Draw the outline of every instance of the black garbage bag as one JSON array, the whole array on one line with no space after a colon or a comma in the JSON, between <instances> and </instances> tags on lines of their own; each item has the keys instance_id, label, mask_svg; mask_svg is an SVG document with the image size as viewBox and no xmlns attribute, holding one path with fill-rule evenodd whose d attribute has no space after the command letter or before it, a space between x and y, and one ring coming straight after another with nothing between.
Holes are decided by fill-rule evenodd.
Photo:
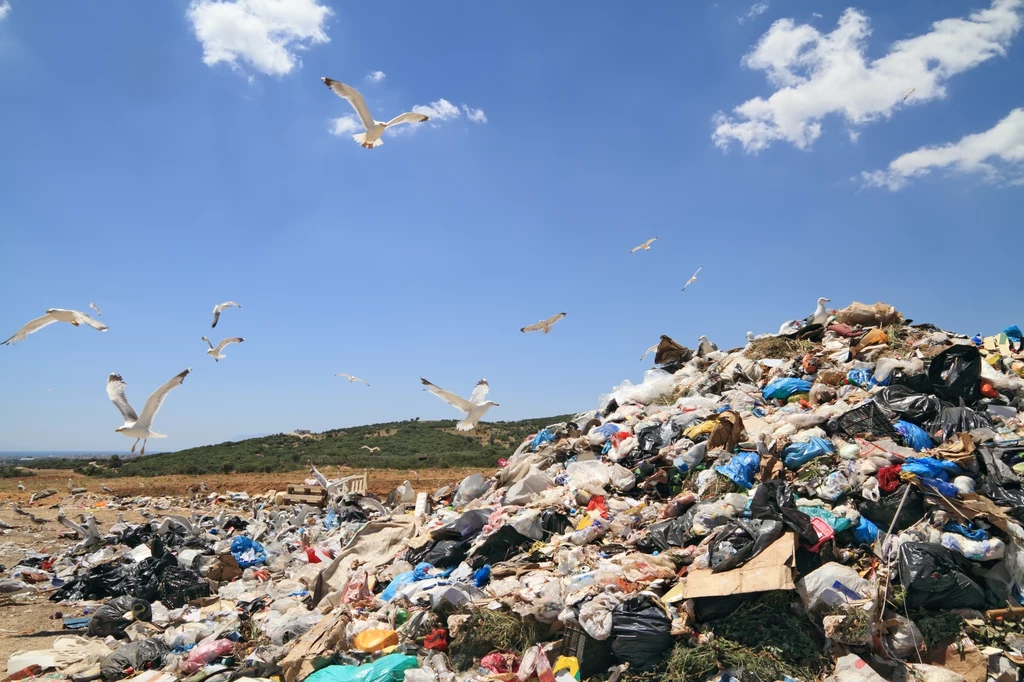
<instances>
[{"instance_id":1,"label":"black garbage bag","mask_svg":"<svg viewBox=\"0 0 1024 682\"><path fill-rule=\"evenodd\" d=\"M158 599L169 609L179 608L195 599L210 596L211 592L211 584L197 572L191 569L181 568L175 565L169 567L160 574L157 586Z\"/></svg>"},{"instance_id":2,"label":"black garbage bag","mask_svg":"<svg viewBox=\"0 0 1024 682\"><path fill-rule=\"evenodd\" d=\"M968 432L974 429L991 427L991 423L986 416L965 406L962 399L958 407L943 407L938 414L925 428L937 441L942 442L946 441L960 433Z\"/></svg>"},{"instance_id":3,"label":"black garbage bag","mask_svg":"<svg viewBox=\"0 0 1024 682\"><path fill-rule=\"evenodd\" d=\"M810 517L799 510L796 505L791 490L784 480L771 480L763 483L758 487L751 501L749 509L754 519L772 519L780 521L799 535L802 544L813 546L818 543L818 534L814 529Z\"/></svg>"},{"instance_id":4,"label":"black garbage bag","mask_svg":"<svg viewBox=\"0 0 1024 682\"><path fill-rule=\"evenodd\" d=\"M362 522L368 520L367 513L360 507L352 505L339 505L336 511L336 516L339 523Z\"/></svg>"},{"instance_id":5,"label":"black garbage bag","mask_svg":"<svg viewBox=\"0 0 1024 682\"><path fill-rule=\"evenodd\" d=\"M630 598L620 604L612 613L611 646L613 655L621 662L629 663L632 672L645 672L655 667L675 642L671 634L671 621L664 611L647 597L639 596Z\"/></svg>"},{"instance_id":6,"label":"black garbage bag","mask_svg":"<svg viewBox=\"0 0 1024 682\"><path fill-rule=\"evenodd\" d=\"M453 539L457 540L475 537L487 523L489 516L493 513L493 509L488 508L484 509L478 509L466 512L456 520L432 532L432 537L436 539Z\"/></svg>"},{"instance_id":7,"label":"black garbage bag","mask_svg":"<svg viewBox=\"0 0 1024 682\"><path fill-rule=\"evenodd\" d=\"M152 621L152 609L149 601L126 595L112 599L98 608L89 619L87 635L104 638L110 636L120 639L125 636L125 630L133 621L125 618L126 613L131 613L134 620L148 622Z\"/></svg>"},{"instance_id":8,"label":"black garbage bag","mask_svg":"<svg viewBox=\"0 0 1024 682\"><path fill-rule=\"evenodd\" d=\"M882 497L877 501L863 500L858 507L861 514L877 525L881 531L887 532L895 517L896 522L892 529L894 533L912 526L925 516L923 496L916 488L903 484L892 493ZM896 514L905 493L907 497L897 519ZM909 493L906 492L909 487Z\"/></svg>"},{"instance_id":9,"label":"black garbage bag","mask_svg":"<svg viewBox=\"0 0 1024 682\"><path fill-rule=\"evenodd\" d=\"M955 345L941 352L933 358L928 369L928 376L933 392L941 398L954 403L962 400L971 405L980 397L981 357L979 350L974 345Z\"/></svg>"},{"instance_id":10,"label":"black garbage bag","mask_svg":"<svg viewBox=\"0 0 1024 682\"><path fill-rule=\"evenodd\" d=\"M506 525L499 528L492 534L486 538L471 558L470 563L471 567L477 569L487 565L492 565L512 558L521 553L528 547L533 544L534 540L518 532L510 525Z\"/></svg>"},{"instance_id":11,"label":"black garbage bag","mask_svg":"<svg viewBox=\"0 0 1024 682\"><path fill-rule=\"evenodd\" d=\"M457 567L466 557L473 542L472 538L465 539L437 539L429 542L421 548L408 550L405 556L405 560L414 565L424 562L429 563L437 568Z\"/></svg>"},{"instance_id":12,"label":"black garbage bag","mask_svg":"<svg viewBox=\"0 0 1024 682\"><path fill-rule=\"evenodd\" d=\"M684 547L691 538L692 517L685 515L676 518L654 524L649 528L649 532L636 542L636 547L639 551L650 554L657 552L661 552L673 547Z\"/></svg>"},{"instance_id":13,"label":"black garbage bag","mask_svg":"<svg viewBox=\"0 0 1024 682\"><path fill-rule=\"evenodd\" d=\"M900 580L906 592L905 603L908 609L946 610L959 608L984 609L987 603L985 590L971 578L972 568L970 562L962 555L935 543L905 542L900 546L899 553Z\"/></svg>"},{"instance_id":14,"label":"black garbage bag","mask_svg":"<svg viewBox=\"0 0 1024 682\"><path fill-rule=\"evenodd\" d=\"M638 449L649 455L656 454L663 448L679 439L683 430L681 426L670 420L662 424L651 425L640 429L635 435L638 442Z\"/></svg>"},{"instance_id":15,"label":"black garbage bag","mask_svg":"<svg viewBox=\"0 0 1024 682\"><path fill-rule=\"evenodd\" d=\"M545 509L541 515L541 520L542 530L549 535L559 535L563 534L573 526L571 519L567 516L553 509Z\"/></svg>"},{"instance_id":16,"label":"black garbage bag","mask_svg":"<svg viewBox=\"0 0 1024 682\"><path fill-rule=\"evenodd\" d=\"M719 531L709 547L712 572L719 573L739 567L759 554L782 535L784 529L782 521L767 519L730 519L725 527Z\"/></svg>"},{"instance_id":17,"label":"black garbage bag","mask_svg":"<svg viewBox=\"0 0 1024 682\"><path fill-rule=\"evenodd\" d=\"M891 414L874 401L868 401L850 410L837 418L838 427L851 438L864 434L869 434L879 437L894 437L898 435L892 424Z\"/></svg>"},{"instance_id":18,"label":"black garbage bag","mask_svg":"<svg viewBox=\"0 0 1024 682\"><path fill-rule=\"evenodd\" d=\"M873 397L873 401L897 415L902 419L916 425L923 426L938 415L943 406L940 400L936 396L919 393L904 385L891 385L882 389Z\"/></svg>"},{"instance_id":19,"label":"black garbage bag","mask_svg":"<svg viewBox=\"0 0 1024 682\"><path fill-rule=\"evenodd\" d=\"M104 658L100 665L100 672L104 679L110 681L119 680L131 674L142 672L148 669L162 667L164 659L169 652L168 646L158 639L150 639L127 643Z\"/></svg>"}]
</instances>

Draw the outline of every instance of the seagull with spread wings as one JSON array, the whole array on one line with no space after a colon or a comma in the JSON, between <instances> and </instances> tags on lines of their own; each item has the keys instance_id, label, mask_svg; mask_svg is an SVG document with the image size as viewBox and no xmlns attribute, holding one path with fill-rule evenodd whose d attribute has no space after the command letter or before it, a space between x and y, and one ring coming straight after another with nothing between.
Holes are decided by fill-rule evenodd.
<instances>
[{"instance_id":1,"label":"seagull with spread wings","mask_svg":"<svg viewBox=\"0 0 1024 682\"><path fill-rule=\"evenodd\" d=\"M649 239L642 244L634 247L630 250L630 254L634 253L640 250L649 251L652 243L658 239L658 236L653 238Z\"/></svg>"},{"instance_id":2,"label":"seagull with spread wings","mask_svg":"<svg viewBox=\"0 0 1024 682\"><path fill-rule=\"evenodd\" d=\"M133 454L140 439L144 442L139 455L144 455L146 442L151 438L167 438L164 434L156 433L151 430L153 420L163 403L168 393L176 387L182 384L186 376L192 371L190 367L169 380L150 395L146 402L141 415L137 415L135 411L127 400L125 393L126 383L120 375L113 373L108 378L106 390L109 398L121 413L125 421L124 425L115 430L122 435L137 439L130 450Z\"/></svg>"},{"instance_id":3,"label":"seagull with spread wings","mask_svg":"<svg viewBox=\"0 0 1024 682\"><path fill-rule=\"evenodd\" d=\"M339 373L334 376L340 376L348 379L350 383L357 382L361 382L368 387L370 386L365 380L346 373Z\"/></svg>"},{"instance_id":4,"label":"seagull with spread wings","mask_svg":"<svg viewBox=\"0 0 1024 682\"><path fill-rule=\"evenodd\" d=\"M421 382L427 387L425 389L466 414L466 418L459 422L456 426L457 431L471 431L476 429L479 422L489 408L499 404L485 399L489 390L487 379L481 379L476 385L468 401L453 393L441 388L421 377Z\"/></svg>"},{"instance_id":5,"label":"seagull with spread wings","mask_svg":"<svg viewBox=\"0 0 1024 682\"><path fill-rule=\"evenodd\" d=\"M566 316L566 312L562 312L542 320L534 324L521 328L520 331L524 333L529 333L543 330L544 335L550 332L553 325Z\"/></svg>"},{"instance_id":6,"label":"seagull with spread wings","mask_svg":"<svg viewBox=\"0 0 1024 682\"><path fill-rule=\"evenodd\" d=\"M88 307L92 309L96 312L98 316L102 316L102 314L100 310L96 305L95 303L91 302L90 302L88 306Z\"/></svg>"},{"instance_id":7,"label":"seagull with spread wings","mask_svg":"<svg viewBox=\"0 0 1024 682\"><path fill-rule=\"evenodd\" d=\"M682 291L685 291L688 286L697 280L697 276L704 266L702 264L698 269L684 285Z\"/></svg>"},{"instance_id":8,"label":"seagull with spread wings","mask_svg":"<svg viewBox=\"0 0 1024 682\"><path fill-rule=\"evenodd\" d=\"M220 359L224 359L226 356L221 353L225 346L231 344L244 342L244 338L238 337L225 338L215 347L207 337L203 336L202 340L207 342L209 349L205 352L216 360L218 363Z\"/></svg>"},{"instance_id":9,"label":"seagull with spread wings","mask_svg":"<svg viewBox=\"0 0 1024 682\"><path fill-rule=\"evenodd\" d=\"M360 449L365 449L372 453L380 452L381 448L379 446L375 446L371 447L366 445L362 445Z\"/></svg>"},{"instance_id":10,"label":"seagull with spread wings","mask_svg":"<svg viewBox=\"0 0 1024 682\"><path fill-rule=\"evenodd\" d=\"M916 91L916 87L912 88L906 92L903 96L903 101L906 101L908 97Z\"/></svg>"},{"instance_id":11,"label":"seagull with spread wings","mask_svg":"<svg viewBox=\"0 0 1024 682\"><path fill-rule=\"evenodd\" d=\"M232 306L241 309L241 306L236 302L230 301L229 301L215 305L213 312L213 320L211 328L215 328L219 320L222 311L227 308Z\"/></svg>"},{"instance_id":12,"label":"seagull with spread wings","mask_svg":"<svg viewBox=\"0 0 1024 682\"><path fill-rule=\"evenodd\" d=\"M336 95L348 101L356 112L366 132L354 134L352 138L365 149L371 149L382 144L381 136L386 128L403 123L421 123L429 120L429 116L419 113L411 112L403 113L387 122L376 121L370 113L361 94L353 88L345 84L326 77L320 78Z\"/></svg>"},{"instance_id":13,"label":"seagull with spread wings","mask_svg":"<svg viewBox=\"0 0 1024 682\"><path fill-rule=\"evenodd\" d=\"M69 323L77 327L84 323L102 332L108 331L108 327L86 314L79 311L60 309L49 309L43 316L33 319L0 345L9 345L22 341L29 335L55 322L64 322Z\"/></svg>"}]
</instances>

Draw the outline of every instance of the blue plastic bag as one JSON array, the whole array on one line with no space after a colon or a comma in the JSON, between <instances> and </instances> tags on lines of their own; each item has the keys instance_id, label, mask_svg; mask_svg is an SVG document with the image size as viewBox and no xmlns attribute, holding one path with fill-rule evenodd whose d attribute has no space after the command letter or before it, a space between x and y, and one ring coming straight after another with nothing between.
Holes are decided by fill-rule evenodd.
<instances>
[{"instance_id":1,"label":"blue plastic bag","mask_svg":"<svg viewBox=\"0 0 1024 682\"><path fill-rule=\"evenodd\" d=\"M330 530L339 527L340 523L337 514L332 506L328 511L323 520L324 528Z\"/></svg>"},{"instance_id":2,"label":"blue plastic bag","mask_svg":"<svg viewBox=\"0 0 1024 682\"><path fill-rule=\"evenodd\" d=\"M244 569L256 565L265 563L266 559L266 554L262 545L245 536L238 536L234 538L230 547L230 551L240 568Z\"/></svg>"},{"instance_id":3,"label":"blue plastic bag","mask_svg":"<svg viewBox=\"0 0 1024 682\"><path fill-rule=\"evenodd\" d=\"M614 424L610 423L605 424L597 427L592 430L592 433L597 433L609 437L620 430L618 426Z\"/></svg>"},{"instance_id":4,"label":"blue plastic bag","mask_svg":"<svg viewBox=\"0 0 1024 682\"><path fill-rule=\"evenodd\" d=\"M931 436L923 429L912 423L901 420L898 420L893 426L904 438L908 445L918 452L922 450L930 448L934 446L934 442Z\"/></svg>"},{"instance_id":5,"label":"blue plastic bag","mask_svg":"<svg viewBox=\"0 0 1024 682\"><path fill-rule=\"evenodd\" d=\"M755 452L740 452L735 455L724 465L714 467L716 472L727 477L739 486L748 489L752 488L754 484L754 477L760 468L760 456Z\"/></svg>"},{"instance_id":6,"label":"blue plastic bag","mask_svg":"<svg viewBox=\"0 0 1024 682\"><path fill-rule=\"evenodd\" d=\"M762 394L765 399L777 399L784 400L797 393L806 393L810 391L811 387L811 383L802 379L790 378L779 378L771 381L762 389Z\"/></svg>"},{"instance_id":7,"label":"blue plastic bag","mask_svg":"<svg viewBox=\"0 0 1024 682\"><path fill-rule=\"evenodd\" d=\"M1010 344L1019 348L1024 344L1024 334L1017 325L1012 325L1003 330L1002 334L1004 334L1011 343Z\"/></svg>"},{"instance_id":8,"label":"blue plastic bag","mask_svg":"<svg viewBox=\"0 0 1024 682\"><path fill-rule=\"evenodd\" d=\"M491 577L491 569L489 565L485 565L473 573L471 580L474 586L478 588L481 588L487 585Z\"/></svg>"},{"instance_id":9,"label":"blue plastic bag","mask_svg":"<svg viewBox=\"0 0 1024 682\"><path fill-rule=\"evenodd\" d=\"M847 374L847 380L850 384L864 388L870 387L872 383L872 371L869 369L863 368L865 369L856 369L850 370Z\"/></svg>"},{"instance_id":10,"label":"blue plastic bag","mask_svg":"<svg viewBox=\"0 0 1024 682\"><path fill-rule=\"evenodd\" d=\"M934 478L943 481L948 481L950 477L960 475L961 470L955 463L936 459L932 457L922 457L918 458L907 458L902 465L902 471L912 473L921 478Z\"/></svg>"},{"instance_id":11,"label":"blue plastic bag","mask_svg":"<svg viewBox=\"0 0 1024 682\"><path fill-rule=\"evenodd\" d=\"M531 450L536 451L541 445L555 441L555 435L547 429L542 429L534 438L531 444Z\"/></svg>"},{"instance_id":12,"label":"blue plastic bag","mask_svg":"<svg viewBox=\"0 0 1024 682\"><path fill-rule=\"evenodd\" d=\"M305 678L305 682L402 682L404 678L404 670L420 667L416 657L398 653L392 653L380 658L375 661L356 666L331 665L316 671Z\"/></svg>"},{"instance_id":13,"label":"blue plastic bag","mask_svg":"<svg viewBox=\"0 0 1024 682\"><path fill-rule=\"evenodd\" d=\"M988 532L983 529L977 527L969 521L967 525L950 521L943 526L943 530L957 533L973 540L980 541L987 540L990 536Z\"/></svg>"},{"instance_id":14,"label":"blue plastic bag","mask_svg":"<svg viewBox=\"0 0 1024 682\"><path fill-rule=\"evenodd\" d=\"M423 580L430 577L430 572L433 568L432 564L423 562L416 565L413 571L404 572L397 575L394 579L381 594L381 598L385 601L391 601L402 587L411 583Z\"/></svg>"},{"instance_id":15,"label":"blue plastic bag","mask_svg":"<svg viewBox=\"0 0 1024 682\"><path fill-rule=\"evenodd\" d=\"M879 530L875 524L865 517L861 515L859 524L853 528L852 535L856 542L864 544L869 544L874 542L878 538Z\"/></svg>"},{"instance_id":16,"label":"blue plastic bag","mask_svg":"<svg viewBox=\"0 0 1024 682\"><path fill-rule=\"evenodd\" d=\"M942 479L918 476L918 480L927 487L938 492L948 498L955 498L959 496L959 490L952 484Z\"/></svg>"},{"instance_id":17,"label":"blue plastic bag","mask_svg":"<svg viewBox=\"0 0 1024 682\"><path fill-rule=\"evenodd\" d=\"M783 449L782 453L784 461L786 467L792 470L798 469L812 459L821 455L826 454L834 453L834 447L830 441L822 438L812 438L804 443L792 443L788 445Z\"/></svg>"}]
</instances>

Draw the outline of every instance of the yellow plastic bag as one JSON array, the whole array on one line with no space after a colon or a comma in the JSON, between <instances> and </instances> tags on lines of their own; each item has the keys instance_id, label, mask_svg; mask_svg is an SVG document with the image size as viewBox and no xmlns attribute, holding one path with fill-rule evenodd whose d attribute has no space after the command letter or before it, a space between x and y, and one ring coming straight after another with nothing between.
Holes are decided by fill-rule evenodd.
<instances>
[{"instance_id":1,"label":"yellow plastic bag","mask_svg":"<svg viewBox=\"0 0 1024 682\"><path fill-rule=\"evenodd\" d=\"M718 421L714 420L708 420L698 425L692 426L686 429L683 433L684 436L692 440L698 436L703 434L712 432L718 425Z\"/></svg>"},{"instance_id":2,"label":"yellow plastic bag","mask_svg":"<svg viewBox=\"0 0 1024 682\"><path fill-rule=\"evenodd\" d=\"M556 661L552 670L555 675L561 670L565 670L571 674L575 679L580 680L580 674L578 660L574 657L559 656Z\"/></svg>"}]
</instances>

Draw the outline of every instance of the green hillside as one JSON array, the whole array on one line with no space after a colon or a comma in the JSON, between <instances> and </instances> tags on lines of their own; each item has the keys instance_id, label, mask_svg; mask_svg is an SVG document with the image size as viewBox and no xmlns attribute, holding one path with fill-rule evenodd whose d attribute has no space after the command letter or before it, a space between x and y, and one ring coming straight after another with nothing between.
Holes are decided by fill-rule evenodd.
<instances>
[{"instance_id":1,"label":"green hillside","mask_svg":"<svg viewBox=\"0 0 1024 682\"><path fill-rule=\"evenodd\" d=\"M287 471L306 466L310 461L319 466L336 465L358 468L380 468L399 469L459 467L494 467L500 457L508 457L525 438L548 425L569 419L571 414L545 418L482 424L478 435L455 432L455 420L393 422L338 429L303 437L281 434L140 457L91 458L97 466L86 465L82 459L46 459L27 466L74 469L80 473L105 477L177 474L195 475L213 473ZM380 452L371 453L361 446L380 447Z\"/></svg>"}]
</instances>

